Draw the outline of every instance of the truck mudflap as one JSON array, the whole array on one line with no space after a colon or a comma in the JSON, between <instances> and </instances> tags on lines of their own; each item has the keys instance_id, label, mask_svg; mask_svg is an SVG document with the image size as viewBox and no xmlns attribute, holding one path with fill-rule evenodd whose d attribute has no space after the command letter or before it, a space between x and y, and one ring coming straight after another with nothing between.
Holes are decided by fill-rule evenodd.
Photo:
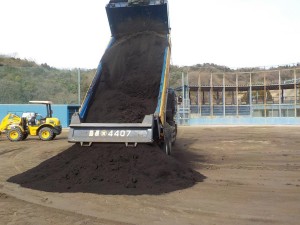
<instances>
[{"instance_id":1,"label":"truck mudflap","mask_svg":"<svg viewBox=\"0 0 300 225\"><path fill-rule=\"evenodd\" d=\"M69 142L74 143L80 143L81 146L90 146L94 143L124 143L127 147L130 146L136 147L140 143L153 143L154 121L154 115L146 115L142 123L81 123L78 115L74 114L71 121L68 139Z\"/></svg>"}]
</instances>

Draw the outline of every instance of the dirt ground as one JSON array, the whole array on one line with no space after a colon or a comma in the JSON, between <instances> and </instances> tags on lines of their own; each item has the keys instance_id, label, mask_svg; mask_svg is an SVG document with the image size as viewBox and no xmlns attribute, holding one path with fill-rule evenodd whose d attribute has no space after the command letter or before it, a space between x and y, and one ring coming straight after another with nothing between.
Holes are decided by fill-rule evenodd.
<instances>
[{"instance_id":1,"label":"dirt ground","mask_svg":"<svg viewBox=\"0 0 300 225\"><path fill-rule=\"evenodd\" d=\"M204 178L191 187L159 194L142 194L138 193L129 195L91 193L83 190L74 193L66 192L48 192L35 189L24 188L17 184L7 181L12 177L38 167L39 165L69 148L71 144L67 143L66 131L53 142L42 142L35 138L30 138L24 142L14 143L8 142L3 135L0 139L0 224L15 225L42 225L59 224L63 225L104 224L165 224L169 225L198 224L231 224L299 224L300 218L300 138L300 127L288 127L180 127L177 142L173 149L173 153L171 157L200 174Z\"/></svg>"}]
</instances>

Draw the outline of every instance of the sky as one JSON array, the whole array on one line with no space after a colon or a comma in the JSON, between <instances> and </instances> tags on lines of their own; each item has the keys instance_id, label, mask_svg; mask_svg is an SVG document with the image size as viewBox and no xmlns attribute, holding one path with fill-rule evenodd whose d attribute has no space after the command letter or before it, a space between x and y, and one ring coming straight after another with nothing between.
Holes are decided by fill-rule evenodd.
<instances>
[{"instance_id":1,"label":"sky","mask_svg":"<svg viewBox=\"0 0 300 225\"><path fill-rule=\"evenodd\" d=\"M273 66L300 62L300 0L295 0L169 0L169 4L172 45L172 64L181 66L208 63L213 63L234 68L264 66ZM105 6L110 0L0 0L0 54L5 54L36 61L38 63L46 63L51 66L62 68L96 68L109 42L111 36L105 10Z\"/></svg>"}]
</instances>

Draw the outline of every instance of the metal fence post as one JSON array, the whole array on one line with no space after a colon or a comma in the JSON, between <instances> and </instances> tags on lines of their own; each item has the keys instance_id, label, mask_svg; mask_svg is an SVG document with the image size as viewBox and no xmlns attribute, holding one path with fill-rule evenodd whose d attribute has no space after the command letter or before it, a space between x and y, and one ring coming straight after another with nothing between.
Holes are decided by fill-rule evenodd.
<instances>
[{"instance_id":1,"label":"metal fence post","mask_svg":"<svg viewBox=\"0 0 300 225\"><path fill-rule=\"evenodd\" d=\"M250 115L252 118L253 114L252 99L252 73L250 73L250 88L249 86L250 91L249 91L250 93L249 96L250 94L249 99L250 111Z\"/></svg>"},{"instance_id":2,"label":"metal fence post","mask_svg":"<svg viewBox=\"0 0 300 225\"><path fill-rule=\"evenodd\" d=\"M278 94L279 98L279 117L282 117L282 113L281 109L282 99L281 84L281 73L279 69L279 75L278 73L279 77L279 96Z\"/></svg>"},{"instance_id":3,"label":"metal fence post","mask_svg":"<svg viewBox=\"0 0 300 225\"><path fill-rule=\"evenodd\" d=\"M213 76L211 72L210 83L210 115L213 116L214 114L213 105L214 107L213 98L213 85L212 76Z\"/></svg>"},{"instance_id":4,"label":"metal fence post","mask_svg":"<svg viewBox=\"0 0 300 225\"><path fill-rule=\"evenodd\" d=\"M225 73L223 73L223 116L226 117L226 95L225 80Z\"/></svg>"},{"instance_id":5,"label":"metal fence post","mask_svg":"<svg viewBox=\"0 0 300 225\"><path fill-rule=\"evenodd\" d=\"M81 105L81 83L80 85L81 79L80 68L78 68L78 104Z\"/></svg>"},{"instance_id":6,"label":"metal fence post","mask_svg":"<svg viewBox=\"0 0 300 225\"><path fill-rule=\"evenodd\" d=\"M239 108L238 95L239 91L238 93L238 73L236 73L236 115L238 118L239 114Z\"/></svg>"},{"instance_id":7,"label":"metal fence post","mask_svg":"<svg viewBox=\"0 0 300 225\"><path fill-rule=\"evenodd\" d=\"M296 118L297 116L297 86L296 69L294 69L294 112Z\"/></svg>"}]
</instances>

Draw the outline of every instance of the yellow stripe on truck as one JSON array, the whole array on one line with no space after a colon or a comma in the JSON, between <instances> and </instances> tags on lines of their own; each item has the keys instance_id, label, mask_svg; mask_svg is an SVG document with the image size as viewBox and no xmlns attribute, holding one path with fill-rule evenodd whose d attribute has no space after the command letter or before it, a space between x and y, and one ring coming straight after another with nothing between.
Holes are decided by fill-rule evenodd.
<instances>
[{"instance_id":1,"label":"yellow stripe on truck","mask_svg":"<svg viewBox=\"0 0 300 225\"><path fill-rule=\"evenodd\" d=\"M160 115L159 115L162 125L166 124L165 123L165 116L167 104L167 90L169 83L169 77L170 59L171 52L170 51L170 47L168 47L167 58L166 65L167 63L165 70L164 78L164 82L162 96L160 112Z\"/></svg>"}]
</instances>

